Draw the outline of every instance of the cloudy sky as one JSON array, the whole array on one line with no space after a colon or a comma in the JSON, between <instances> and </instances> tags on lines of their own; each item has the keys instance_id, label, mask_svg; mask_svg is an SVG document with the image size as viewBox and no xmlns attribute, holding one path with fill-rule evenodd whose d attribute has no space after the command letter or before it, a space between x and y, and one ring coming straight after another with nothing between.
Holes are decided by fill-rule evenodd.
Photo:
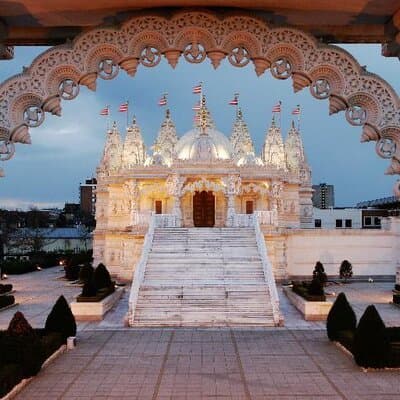
<instances>
[{"instance_id":1,"label":"cloudy sky","mask_svg":"<svg viewBox=\"0 0 400 400\"><path fill-rule=\"evenodd\" d=\"M18 145L16 155L12 160L1 164L7 176L0 179L0 206L11 208L25 208L31 205L50 206L79 201L79 183L92 176L102 153L106 129L106 119L98 113L107 104L111 104L112 120L116 120L121 129L125 131L126 115L117 112L119 104L128 99L131 105L130 114L135 113L146 144L150 147L157 133L165 111L156 105L160 94L167 91L169 95L169 105L180 136L191 128L193 115L191 108L198 98L191 93L193 85L203 80L208 104L219 130L229 136L234 117L234 107L227 105L234 92L240 92L240 103L258 152L260 152L266 130L270 124L272 106L282 100L282 129L285 137L291 121L291 110L298 104L302 106L301 131L307 156L312 169L314 183L326 182L335 185L336 206L351 206L359 201L392 195L392 187L397 178L383 175L389 161L378 158L373 143L360 144L361 128L348 125L343 113L329 117L328 112L328 100L319 101L313 98L307 88L298 94L293 93L291 79L280 81L273 78L268 71L257 79L251 64L242 69L234 68L226 61L215 71L208 60L199 65L188 64L181 58L175 71L164 60L155 68L140 67L135 77L131 78L123 70L112 82L98 79L97 92L92 92L82 87L78 98L69 102L64 100L62 118L46 115L46 120L39 128L31 129L32 145ZM377 73L393 85L396 91L400 93L399 61L393 58L389 59L380 56L380 46L374 45L345 46L369 71ZM9 61L0 61L0 81L20 72L23 66L28 66L44 48L16 48L15 60Z\"/></svg>"}]
</instances>

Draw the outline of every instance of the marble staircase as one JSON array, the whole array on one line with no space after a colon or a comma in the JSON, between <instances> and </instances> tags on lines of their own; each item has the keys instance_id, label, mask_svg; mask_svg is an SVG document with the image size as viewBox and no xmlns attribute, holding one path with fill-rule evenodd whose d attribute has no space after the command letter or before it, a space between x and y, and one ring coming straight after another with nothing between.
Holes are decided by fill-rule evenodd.
<instances>
[{"instance_id":1,"label":"marble staircase","mask_svg":"<svg viewBox=\"0 0 400 400\"><path fill-rule=\"evenodd\" d=\"M132 326L274 326L273 311L268 287L266 283L255 236L254 228L156 228L145 268L144 276L139 289Z\"/></svg>"}]
</instances>

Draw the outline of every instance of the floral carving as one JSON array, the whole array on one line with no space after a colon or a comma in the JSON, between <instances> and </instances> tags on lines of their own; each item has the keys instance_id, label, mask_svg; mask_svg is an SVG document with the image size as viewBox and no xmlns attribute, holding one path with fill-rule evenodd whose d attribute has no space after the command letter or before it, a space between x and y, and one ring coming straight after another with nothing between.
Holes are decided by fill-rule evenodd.
<instances>
[{"instance_id":1,"label":"floral carving","mask_svg":"<svg viewBox=\"0 0 400 400\"><path fill-rule=\"evenodd\" d=\"M228 59L230 63L234 66L239 67L243 67L247 65L250 61L249 53L247 49L245 47L241 46L233 49L232 50L228 56Z\"/></svg>"},{"instance_id":2,"label":"floral carving","mask_svg":"<svg viewBox=\"0 0 400 400\"><path fill-rule=\"evenodd\" d=\"M271 67L271 72L274 77L278 79L286 79L290 77L292 73L292 68L291 64L287 58L282 57L272 62Z\"/></svg>"},{"instance_id":3,"label":"floral carving","mask_svg":"<svg viewBox=\"0 0 400 400\"><path fill-rule=\"evenodd\" d=\"M157 49L154 47L150 46L146 46L142 51L140 59L141 64L147 67L153 67L157 65L158 65L161 60L161 52Z\"/></svg>"},{"instance_id":4,"label":"floral carving","mask_svg":"<svg viewBox=\"0 0 400 400\"><path fill-rule=\"evenodd\" d=\"M204 46L196 42L189 44L184 50L183 55L186 60L191 63L200 63L204 60L206 56L206 52Z\"/></svg>"}]
</instances>

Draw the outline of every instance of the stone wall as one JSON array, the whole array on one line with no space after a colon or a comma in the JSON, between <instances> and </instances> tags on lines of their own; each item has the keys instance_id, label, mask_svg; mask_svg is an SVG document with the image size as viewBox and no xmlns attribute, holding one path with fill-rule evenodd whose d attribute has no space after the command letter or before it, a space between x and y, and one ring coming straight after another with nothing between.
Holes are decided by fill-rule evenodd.
<instances>
[{"instance_id":1,"label":"stone wall","mask_svg":"<svg viewBox=\"0 0 400 400\"><path fill-rule=\"evenodd\" d=\"M353 264L353 275L362 275L366 276L377 275L394 275L400 258L400 239L396 223L391 230L374 230L358 229L342 230L338 229L326 230L322 229L314 230L295 230L287 232L286 247L286 254L287 272L288 276L305 275L311 275L316 261L322 262L328 275L338 275L341 262L346 259Z\"/></svg>"}]
</instances>

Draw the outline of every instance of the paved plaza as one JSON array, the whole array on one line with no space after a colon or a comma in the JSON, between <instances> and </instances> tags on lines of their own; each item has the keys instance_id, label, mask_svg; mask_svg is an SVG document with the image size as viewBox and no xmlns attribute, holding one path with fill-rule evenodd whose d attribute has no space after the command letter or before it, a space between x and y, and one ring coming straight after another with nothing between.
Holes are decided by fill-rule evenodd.
<instances>
[{"instance_id":1,"label":"paved plaza","mask_svg":"<svg viewBox=\"0 0 400 400\"><path fill-rule=\"evenodd\" d=\"M292 306L280 289L282 310L286 324L284 328L222 329L137 329L124 327L124 317L127 310L128 290L119 303L102 322L78 324L78 343L76 348L65 353L43 370L17 395L17 399L199 399L375 399L399 399L400 387L399 370L364 372L354 364L352 358L327 339L323 322L306 322ZM18 276L11 276L7 282L14 284L17 306L0 312L0 324L2 329L6 328L13 314L19 309L34 326L42 326L51 307L61 292L70 302L81 289L61 279L62 273L58 267L46 270ZM331 284L326 290L333 292L345 291L359 317L369 303L375 303L387 325L400 325L400 310L389 303L394 283L352 283L345 285Z\"/></svg>"}]
</instances>

